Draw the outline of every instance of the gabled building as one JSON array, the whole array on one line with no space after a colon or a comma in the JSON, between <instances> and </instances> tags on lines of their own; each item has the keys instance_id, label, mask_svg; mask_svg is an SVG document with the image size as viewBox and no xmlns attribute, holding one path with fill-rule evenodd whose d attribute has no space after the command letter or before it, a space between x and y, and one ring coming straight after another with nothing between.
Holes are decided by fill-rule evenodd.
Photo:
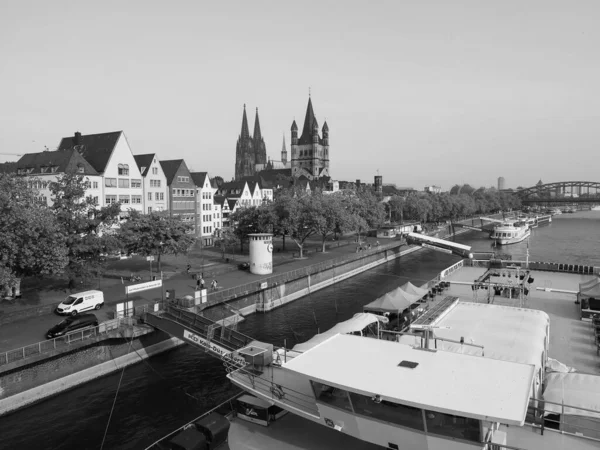
<instances>
[{"instance_id":1,"label":"gabled building","mask_svg":"<svg viewBox=\"0 0 600 450\"><path fill-rule=\"evenodd\" d=\"M53 203L52 195L50 191L50 184L66 173L75 173L82 176L89 186L85 195L91 197L98 206L105 206L103 195L103 181L101 176L81 154L78 150L70 149L62 151L48 151L25 154L15 164L13 169L17 174L28 178L31 186L38 191L38 200L50 207Z\"/></svg>"},{"instance_id":2,"label":"gabled building","mask_svg":"<svg viewBox=\"0 0 600 450\"><path fill-rule=\"evenodd\" d=\"M201 245L206 246L210 246L214 245L214 234L215 230L214 221L214 193L217 191L212 186L210 178L207 172L194 172L190 174L196 186L196 196L197 228L197 235L200 239Z\"/></svg>"},{"instance_id":3,"label":"gabled building","mask_svg":"<svg viewBox=\"0 0 600 450\"><path fill-rule=\"evenodd\" d=\"M168 211L168 203L169 197L168 192L167 181L161 165L156 154L145 154L143 155L134 155L135 160L142 177L143 183L143 211L147 213L164 211Z\"/></svg>"},{"instance_id":4,"label":"gabled building","mask_svg":"<svg viewBox=\"0 0 600 450\"><path fill-rule=\"evenodd\" d=\"M329 159L329 129L326 121L324 122L322 130L322 138L319 134L319 126L313 110L311 98L309 97L302 133L298 138L298 128L294 119L291 128L291 164L292 176L297 177L304 176L310 180L317 179L323 177L329 177L330 160Z\"/></svg>"},{"instance_id":5,"label":"gabled building","mask_svg":"<svg viewBox=\"0 0 600 450\"><path fill-rule=\"evenodd\" d=\"M161 166L165 176L168 189L168 210L171 216L176 217L180 217L182 221L189 223L193 226L193 233L196 234L197 228L196 199L196 186L184 159L160 161Z\"/></svg>"},{"instance_id":6,"label":"gabled building","mask_svg":"<svg viewBox=\"0 0 600 450\"><path fill-rule=\"evenodd\" d=\"M142 212L143 208L142 196L143 194L142 177L123 131L87 135L83 135L78 131L71 137L62 138L56 152L71 152L75 150L86 160L102 179L101 194L102 198L99 204L105 206L113 203L120 202L123 213L132 208Z\"/></svg>"},{"instance_id":7,"label":"gabled building","mask_svg":"<svg viewBox=\"0 0 600 450\"><path fill-rule=\"evenodd\" d=\"M220 211L221 216L220 225L221 223L220 230L230 227L230 216L238 207L238 199L232 199L228 200L225 196L219 195L215 195L214 201L217 206L217 211Z\"/></svg>"}]
</instances>

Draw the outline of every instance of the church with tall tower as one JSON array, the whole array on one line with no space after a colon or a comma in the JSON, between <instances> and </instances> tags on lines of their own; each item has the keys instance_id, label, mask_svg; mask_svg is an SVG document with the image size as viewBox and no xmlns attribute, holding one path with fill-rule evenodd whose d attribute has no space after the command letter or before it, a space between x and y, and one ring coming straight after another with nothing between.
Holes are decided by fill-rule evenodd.
<instances>
[{"instance_id":1,"label":"church with tall tower","mask_svg":"<svg viewBox=\"0 0 600 450\"><path fill-rule=\"evenodd\" d=\"M238 180L244 177L252 176L257 173L257 167L263 167L267 164L266 147L261 131L257 107L254 125L254 135L250 136L246 110L246 105L244 105L241 133L238 138L236 148L235 180Z\"/></svg>"},{"instance_id":2,"label":"church with tall tower","mask_svg":"<svg viewBox=\"0 0 600 450\"><path fill-rule=\"evenodd\" d=\"M310 96L308 103L302 133L298 138L298 129L295 119L291 127L291 168L292 176L296 178L303 176L310 180L315 180L324 177L330 177L329 170L330 166L329 155L329 130L326 120L321 130L322 134L320 137L318 123L313 110L312 101Z\"/></svg>"}]
</instances>

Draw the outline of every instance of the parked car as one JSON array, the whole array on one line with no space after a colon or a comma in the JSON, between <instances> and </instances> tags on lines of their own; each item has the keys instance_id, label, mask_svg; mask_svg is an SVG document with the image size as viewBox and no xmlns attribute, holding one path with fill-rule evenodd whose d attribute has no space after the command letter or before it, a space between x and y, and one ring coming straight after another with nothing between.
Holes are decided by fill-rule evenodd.
<instances>
[{"instance_id":1,"label":"parked car","mask_svg":"<svg viewBox=\"0 0 600 450\"><path fill-rule=\"evenodd\" d=\"M56 312L60 315L66 314L75 315L82 312L94 309L99 310L104 304L104 299L103 292L98 290L92 290L88 291L72 294L66 298L63 302L58 305Z\"/></svg>"},{"instance_id":2,"label":"parked car","mask_svg":"<svg viewBox=\"0 0 600 450\"><path fill-rule=\"evenodd\" d=\"M49 330L46 335L48 339L52 339L61 336L70 332L89 327L94 327L98 326L98 322L97 317L93 314L89 313L75 316L67 317Z\"/></svg>"},{"instance_id":3,"label":"parked car","mask_svg":"<svg viewBox=\"0 0 600 450\"><path fill-rule=\"evenodd\" d=\"M238 269L241 270L249 270L250 266L248 262L246 262L238 264Z\"/></svg>"}]
</instances>

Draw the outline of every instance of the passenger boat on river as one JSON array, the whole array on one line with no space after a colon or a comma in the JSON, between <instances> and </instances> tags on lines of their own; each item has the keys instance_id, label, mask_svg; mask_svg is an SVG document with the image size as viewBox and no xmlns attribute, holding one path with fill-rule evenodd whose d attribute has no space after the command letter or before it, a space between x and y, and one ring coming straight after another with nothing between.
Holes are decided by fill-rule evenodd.
<instances>
[{"instance_id":1,"label":"passenger boat on river","mask_svg":"<svg viewBox=\"0 0 600 450\"><path fill-rule=\"evenodd\" d=\"M490 239L494 239L497 245L504 245L517 243L521 242L529 237L531 233L530 225L523 221L517 221L515 222L505 222L494 227L494 228L490 235Z\"/></svg>"}]
</instances>

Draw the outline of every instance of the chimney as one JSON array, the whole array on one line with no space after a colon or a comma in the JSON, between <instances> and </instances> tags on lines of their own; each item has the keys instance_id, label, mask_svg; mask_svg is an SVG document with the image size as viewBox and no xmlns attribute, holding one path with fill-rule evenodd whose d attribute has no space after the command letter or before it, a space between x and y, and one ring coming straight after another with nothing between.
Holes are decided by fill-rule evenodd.
<instances>
[{"instance_id":1,"label":"chimney","mask_svg":"<svg viewBox=\"0 0 600 450\"><path fill-rule=\"evenodd\" d=\"M82 145L82 136L80 132L78 131L74 133L73 141L74 145Z\"/></svg>"}]
</instances>

